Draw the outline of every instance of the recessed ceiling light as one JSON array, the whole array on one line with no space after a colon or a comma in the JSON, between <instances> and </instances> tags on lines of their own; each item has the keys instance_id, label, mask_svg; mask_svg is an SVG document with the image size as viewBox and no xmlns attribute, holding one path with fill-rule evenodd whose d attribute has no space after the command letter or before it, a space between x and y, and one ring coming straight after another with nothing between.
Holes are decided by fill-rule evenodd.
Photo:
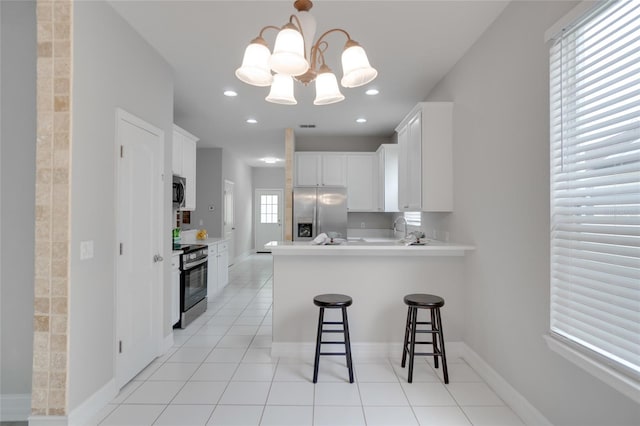
<instances>
[{"instance_id":1,"label":"recessed ceiling light","mask_svg":"<svg viewBox=\"0 0 640 426\"><path fill-rule=\"evenodd\" d=\"M250 118L245 121L249 124L257 124L258 122L257 120L253 118Z\"/></svg>"},{"instance_id":2,"label":"recessed ceiling light","mask_svg":"<svg viewBox=\"0 0 640 426\"><path fill-rule=\"evenodd\" d=\"M373 96L379 94L379 90L377 89L368 89L365 93L368 95Z\"/></svg>"},{"instance_id":3,"label":"recessed ceiling light","mask_svg":"<svg viewBox=\"0 0 640 426\"><path fill-rule=\"evenodd\" d=\"M362 124L362 123L366 123L367 121L367 119L365 118L359 118L355 120L357 121L355 122Z\"/></svg>"},{"instance_id":4,"label":"recessed ceiling light","mask_svg":"<svg viewBox=\"0 0 640 426\"><path fill-rule=\"evenodd\" d=\"M271 157L267 157L260 160L267 164L274 164L278 162L279 160L279 159Z\"/></svg>"},{"instance_id":5,"label":"recessed ceiling light","mask_svg":"<svg viewBox=\"0 0 640 426\"><path fill-rule=\"evenodd\" d=\"M234 97L238 95L237 92L236 92L232 90L226 90L222 93L226 96L229 97Z\"/></svg>"}]
</instances>

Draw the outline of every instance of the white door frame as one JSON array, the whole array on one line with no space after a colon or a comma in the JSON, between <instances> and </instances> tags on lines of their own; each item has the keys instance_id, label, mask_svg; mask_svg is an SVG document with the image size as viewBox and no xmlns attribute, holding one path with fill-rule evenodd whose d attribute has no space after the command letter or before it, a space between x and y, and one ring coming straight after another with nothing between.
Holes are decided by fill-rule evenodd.
<instances>
[{"instance_id":1,"label":"white door frame","mask_svg":"<svg viewBox=\"0 0 640 426\"><path fill-rule=\"evenodd\" d=\"M284 212L283 208L284 204L284 190L281 188L256 188L254 191L254 205L253 209L254 219L254 245L255 251L264 251L258 249L258 227L261 225L260 220L260 207L259 192L274 192L278 193L278 214L280 229L280 234L279 241L283 241L284 237L284 228L283 224L284 220Z\"/></svg>"},{"instance_id":2,"label":"white door frame","mask_svg":"<svg viewBox=\"0 0 640 426\"><path fill-rule=\"evenodd\" d=\"M229 267L235 262L235 234L236 226L235 221L236 217L235 212L235 183L228 179L223 179L223 189L222 187L223 201L222 224L223 226L222 231L223 237L229 240L228 244L229 250L228 252L229 256ZM232 218L233 222L230 229L227 229L226 217L227 207L227 202L226 189L229 184L231 186L233 195L232 206Z\"/></svg>"},{"instance_id":3,"label":"white door frame","mask_svg":"<svg viewBox=\"0 0 640 426\"><path fill-rule=\"evenodd\" d=\"M128 380L122 377L123 371L118 358L119 318L118 309L119 269L120 244L122 231L117 219L119 214L120 192L119 184L120 172L120 162L116 160L114 194L114 209L116 236L114 243L114 324L113 360L115 385L119 390ZM163 347L164 287L164 269L161 262L154 269L153 281L160 284L153 287L154 291L151 295L153 306L158 307L152 311L152 341L156 355L160 355ZM127 122L144 130L158 137L160 144L159 157L160 173L164 181L164 152L165 138L164 131L120 108L116 108L116 124L114 143L114 159L119 158L121 154L122 136L120 128L121 122ZM159 185L155 200L156 202L158 237L155 242L157 253L161 255L164 253L164 240L162 236L164 221L164 185Z\"/></svg>"}]
</instances>

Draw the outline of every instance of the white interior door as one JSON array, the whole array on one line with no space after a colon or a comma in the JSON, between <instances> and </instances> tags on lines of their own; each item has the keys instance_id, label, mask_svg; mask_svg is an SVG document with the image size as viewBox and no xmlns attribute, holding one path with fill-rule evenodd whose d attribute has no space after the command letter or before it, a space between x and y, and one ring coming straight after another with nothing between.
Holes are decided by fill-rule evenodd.
<instances>
[{"instance_id":1,"label":"white interior door","mask_svg":"<svg viewBox=\"0 0 640 426\"><path fill-rule=\"evenodd\" d=\"M162 182L164 134L161 130L123 111L118 109L116 134L117 154L117 197L116 218L117 222L116 273L116 383L119 388L123 386L157 356L161 346L162 334L163 278L160 253L162 253L162 223L163 201Z\"/></svg>"},{"instance_id":2,"label":"white interior door","mask_svg":"<svg viewBox=\"0 0 640 426\"><path fill-rule=\"evenodd\" d=\"M255 233L255 248L257 252L270 252L270 250L263 248L265 244L271 241L283 241L283 189L255 189L255 196L254 209L255 223L254 227Z\"/></svg>"},{"instance_id":3,"label":"white interior door","mask_svg":"<svg viewBox=\"0 0 640 426\"><path fill-rule=\"evenodd\" d=\"M223 197L224 210L223 219L223 226L224 236L228 241L228 263L230 267L233 264L235 256L235 209L234 186L234 182L228 180L224 180Z\"/></svg>"}]
</instances>

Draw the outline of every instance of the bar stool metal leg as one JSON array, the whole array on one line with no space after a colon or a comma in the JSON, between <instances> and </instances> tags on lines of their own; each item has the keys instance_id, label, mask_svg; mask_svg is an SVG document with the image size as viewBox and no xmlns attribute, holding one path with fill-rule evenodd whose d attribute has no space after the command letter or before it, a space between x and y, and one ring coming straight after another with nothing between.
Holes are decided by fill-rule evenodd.
<instances>
[{"instance_id":1,"label":"bar stool metal leg","mask_svg":"<svg viewBox=\"0 0 640 426\"><path fill-rule=\"evenodd\" d=\"M349 373L349 379L350 383L354 383L353 370L352 357L350 343L350 335L349 331L346 307L342 307L343 326L344 334L345 348L347 365Z\"/></svg>"},{"instance_id":2,"label":"bar stool metal leg","mask_svg":"<svg viewBox=\"0 0 640 426\"><path fill-rule=\"evenodd\" d=\"M444 340L442 326L440 310L439 308L435 308L435 313L437 321L438 335L440 342L442 360L442 364L444 380L445 384L449 384L448 371L445 350ZM434 337L434 343L435 341L435 335Z\"/></svg>"},{"instance_id":3,"label":"bar stool metal leg","mask_svg":"<svg viewBox=\"0 0 640 426\"><path fill-rule=\"evenodd\" d=\"M317 334L315 355L314 368L313 383L317 383L318 371L319 367L319 363L323 326L324 308L320 306L319 312L318 329Z\"/></svg>"},{"instance_id":4,"label":"bar stool metal leg","mask_svg":"<svg viewBox=\"0 0 640 426\"><path fill-rule=\"evenodd\" d=\"M411 336L409 360L408 383L412 383L412 379L414 362L415 354L416 332L417 313L418 309L413 307L412 306L411 327Z\"/></svg>"},{"instance_id":5,"label":"bar stool metal leg","mask_svg":"<svg viewBox=\"0 0 640 426\"><path fill-rule=\"evenodd\" d=\"M433 342L434 363L434 367L438 369L438 349L437 338L436 333L431 333L432 342ZM438 309L430 309L431 319L431 327L432 331L439 330L440 326L436 321L435 312Z\"/></svg>"},{"instance_id":6,"label":"bar stool metal leg","mask_svg":"<svg viewBox=\"0 0 640 426\"><path fill-rule=\"evenodd\" d=\"M405 334L403 348L403 353L402 358L401 367L404 368L406 364L407 351L407 347L409 342L410 324L411 316L411 308L408 308L407 313L407 317L405 329Z\"/></svg>"}]
</instances>

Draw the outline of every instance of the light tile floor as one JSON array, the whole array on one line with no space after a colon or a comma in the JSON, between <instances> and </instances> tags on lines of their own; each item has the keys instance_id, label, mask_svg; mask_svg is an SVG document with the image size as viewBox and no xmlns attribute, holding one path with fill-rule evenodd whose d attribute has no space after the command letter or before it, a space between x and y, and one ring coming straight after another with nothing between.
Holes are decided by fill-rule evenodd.
<instances>
[{"instance_id":1,"label":"light tile floor","mask_svg":"<svg viewBox=\"0 0 640 426\"><path fill-rule=\"evenodd\" d=\"M183 330L174 330L174 348L153 362L121 390L119 395L96 415L92 424L101 426L188 425L332 425L382 425L389 426L412 425L501 425L510 426L523 425L522 421L482 380L463 359L449 359L450 384L443 385L441 369L433 369L429 359L421 357L416 359L413 384L409 384L398 359L354 360L355 384L349 384L345 364L341 357L322 357L318 383L312 384L313 359L271 358L272 258L267 254L252 255L230 269L230 283L202 316Z\"/></svg>"}]
</instances>

